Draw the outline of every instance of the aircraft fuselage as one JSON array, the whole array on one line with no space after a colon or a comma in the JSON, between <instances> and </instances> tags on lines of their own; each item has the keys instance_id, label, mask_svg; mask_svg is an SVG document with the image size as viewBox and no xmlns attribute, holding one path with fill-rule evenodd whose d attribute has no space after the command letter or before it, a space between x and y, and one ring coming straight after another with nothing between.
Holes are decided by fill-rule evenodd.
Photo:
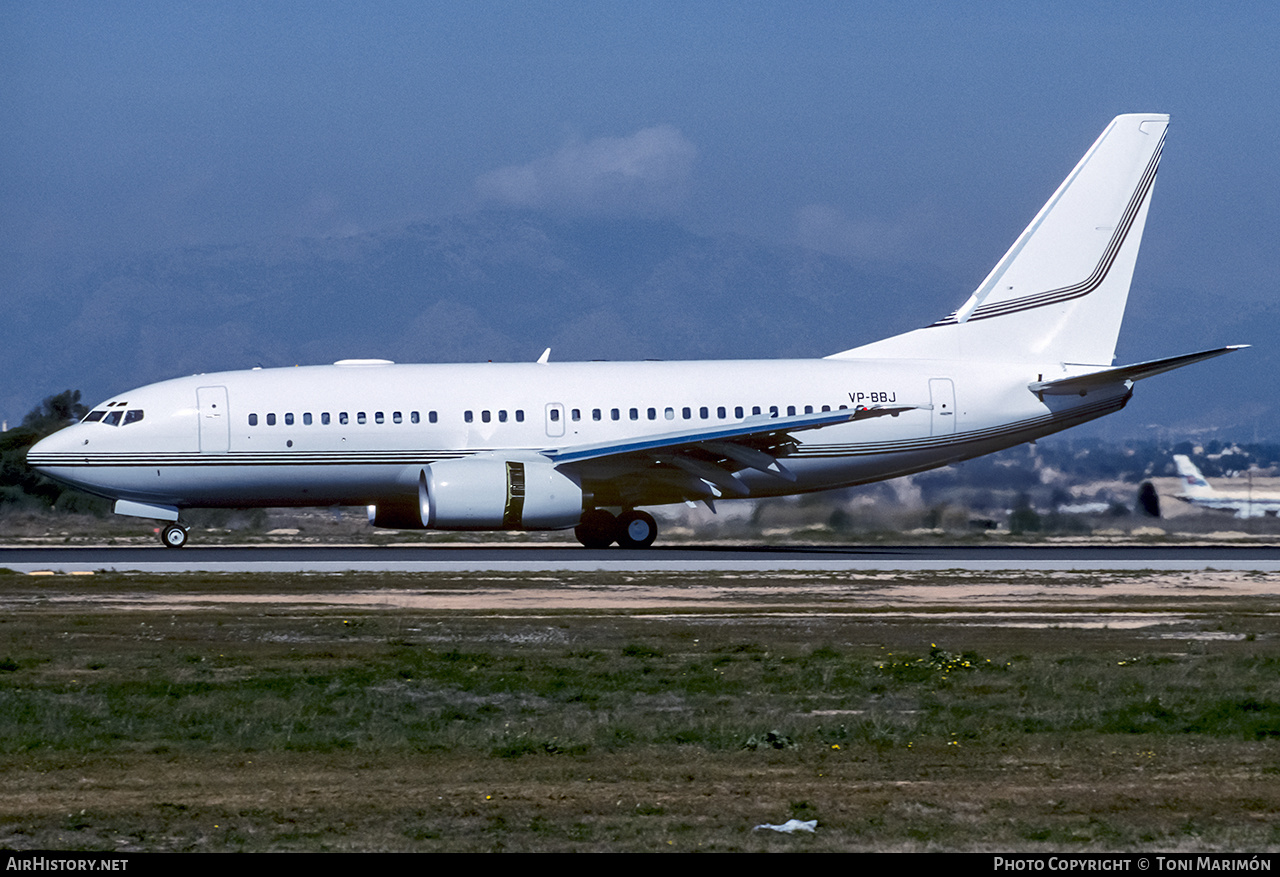
<instances>
[{"instance_id":1,"label":"aircraft fuselage","mask_svg":"<svg viewBox=\"0 0 1280 877\"><path fill-rule=\"evenodd\" d=\"M1082 397L1038 397L1027 389L1046 369L1022 363L922 361L778 360L760 361L321 366L224 372L171 380L128 391L94 409L143 412L134 422L82 422L46 439L32 459L46 474L105 497L175 507L372 505L403 492L424 464L492 452L518 452L612 442L757 419L878 405L917 405L901 414L796 433L794 445L781 459L796 481L749 468L738 474L750 497L764 497L866 483L922 470L1019 444L1119 409L1130 395L1120 387ZM652 477L625 496L600 467L582 476L584 490L596 505L642 505L681 501L686 495Z\"/></svg>"}]
</instances>

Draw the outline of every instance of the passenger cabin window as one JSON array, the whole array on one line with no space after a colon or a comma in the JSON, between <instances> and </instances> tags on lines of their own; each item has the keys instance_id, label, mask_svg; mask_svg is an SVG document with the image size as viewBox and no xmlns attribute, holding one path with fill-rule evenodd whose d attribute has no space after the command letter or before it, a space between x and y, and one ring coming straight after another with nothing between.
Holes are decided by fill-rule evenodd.
<instances>
[{"instance_id":1,"label":"passenger cabin window","mask_svg":"<svg viewBox=\"0 0 1280 877\"><path fill-rule=\"evenodd\" d=\"M284 416L284 421L285 425L294 425L294 417L293 413L286 413Z\"/></svg>"},{"instance_id":2,"label":"passenger cabin window","mask_svg":"<svg viewBox=\"0 0 1280 877\"><path fill-rule=\"evenodd\" d=\"M248 415L248 425L253 426L258 426L258 416L255 412Z\"/></svg>"},{"instance_id":3,"label":"passenger cabin window","mask_svg":"<svg viewBox=\"0 0 1280 877\"><path fill-rule=\"evenodd\" d=\"M357 423L362 425L367 422L367 417L365 412L361 411L356 414Z\"/></svg>"},{"instance_id":4,"label":"passenger cabin window","mask_svg":"<svg viewBox=\"0 0 1280 877\"><path fill-rule=\"evenodd\" d=\"M428 419L430 423L438 423L438 413L435 411L430 411L428 415Z\"/></svg>"},{"instance_id":5,"label":"passenger cabin window","mask_svg":"<svg viewBox=\"0 0 1280 877\"><path fill-rule=\"evenodd\" d=\"M470 409L464 412L464 421L467 423L473 423L473 413Z\"/></svg>"},{"instance_id":6,"label":"passenger cabin window","mask_svg":"<svg viewBox=\"0 0 1280 877\"><path fill-rule=\"evenodd\" d=\"M735 414L735 418L742 419L744 416L744 409L741 405L734 408Z\"/></svg>"},{"instance_id":7,"label":"passenger cabin window","mask_svg":"<svg viewBox=\"0 0 1280 877\"><path fill-rule=\"evenodd\" d=\"M523 409L517 409L515 412L515 418L517 422L524 422L525 415Z\"/></svg>"},{"instance_id":8,"label":"passenger cabin window","mask_svg":"<svg viewBox=\"0 0 1280 877\"><path fill-rule=\"evenodd\" d=\"M600 421L602 418L602 414L601 409L592 409L592 417L593 421Z\"/></svg>"},{"instance_id":9,"label":"passenger cabin window","mask_svg":"<svg viewBox=\"0 0 1280 877\"><path fill-rule=\"evenodd\" d=\"M392 422L398 424L402 423L402 414L399 410L392 413Z\"/></svg>"},{"instance_id":10,"label":"passenger cabin window","mask_svg":"<svg viewBox=\"0 0 1280 877\"><path fill-rule=\"evenodd\" d=\"M384 423L384 413L380 411L374 413L374 417L375 423L380 424Z\"/></svg>"},{"instance_id":11,"label":"passenger cabin window","mask_svg":"<svg viewBox=\"0 0 1280 877\"><path fill-rule=\"evenodd\" d=\"M348 416L347 412L340 412L338 416L339 424L344 425L348 424Z\"/></svg>"},{"instance_id":12,"label":"passenger cabin window","mask_svg":"<svg viewBox=\"0 0 1280 877\"><path fill-rule=\"evenodd\" d=\"M307 412L302 414L302 421L304 425L312 425L313 420L311 412Z\"/></svg>"},{"instance_id":13,"label":"passenger cabin window","mask_svg":"<svg viewBox=\"0 0 1280 877\"><path fill-rule=\"evenodd\" d=\"M273 413L268 413L266 416L266 424L269 426L274 426L276 423L276 415Z\"/></svg>"}]
</instances>

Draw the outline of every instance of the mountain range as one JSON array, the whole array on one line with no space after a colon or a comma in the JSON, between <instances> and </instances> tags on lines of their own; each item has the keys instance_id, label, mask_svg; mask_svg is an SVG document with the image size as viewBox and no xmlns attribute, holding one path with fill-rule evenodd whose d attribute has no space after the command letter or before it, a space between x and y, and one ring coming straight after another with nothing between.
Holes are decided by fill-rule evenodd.
<instances>
[{"instance_id":1,"label":"mountain range","mask_svg":"<svg viewBox=\"0 0 1280 877\"><path fill-rule=\"evenodd\" d=\"M982 277L956 278L926 263L853 261L799 247L766 244L743 237L702 234L659 219L558 218L539 213L493 211L413 223L345 237L271 239L237 245L185 248L122 258L56 274L10 298L8 323L0 330L5 378L0 394L0 410L11 425L45 396L70 388L81 389L88 404L131 387L185 374L251 367L325 363L346 357L420 362L531 361L549 346L554 360L817 357L921 326L957 308ZM1257 441L1278 433L1280 413L1258 375L1276 373L1276 354L1261 346L1143 383L1129 408L1103 428L1110 439L1166 430L1166 437L1200 434ZM1257 327L1280 325L1275 306L1182 308L1174 303L1202 298L1200 293L1143 288L1140 261L1117 362L1138 361L1230 343L1258 342Z\"/></svg>"}]
</instances>

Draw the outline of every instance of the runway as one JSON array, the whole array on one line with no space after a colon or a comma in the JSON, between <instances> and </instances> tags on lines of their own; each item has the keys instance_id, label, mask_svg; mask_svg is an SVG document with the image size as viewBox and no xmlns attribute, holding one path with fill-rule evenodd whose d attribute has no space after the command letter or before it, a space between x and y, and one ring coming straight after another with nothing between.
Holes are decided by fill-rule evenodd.
<instances>
[{"instance_id":1,"label":"runway","mask_svg":"<svg viewBox=\"0 0 1280 877\"><path fill-rule=\"evenodd\" d=\"M703 545L657 546L644 551L592 550L562 545L509 544L491 545L460 543L406 546L243 546L191 547L178 551L157 547L0 547L0 567L23 573L81 573L101 570L152 572L485 572L609 571L613 572L818 571L1064 570L1173 571L1214 570L1280 572L1280 546L1169 545L977 546L871 546L849 545L738 546Z\"/></svg>"}]
</instances>

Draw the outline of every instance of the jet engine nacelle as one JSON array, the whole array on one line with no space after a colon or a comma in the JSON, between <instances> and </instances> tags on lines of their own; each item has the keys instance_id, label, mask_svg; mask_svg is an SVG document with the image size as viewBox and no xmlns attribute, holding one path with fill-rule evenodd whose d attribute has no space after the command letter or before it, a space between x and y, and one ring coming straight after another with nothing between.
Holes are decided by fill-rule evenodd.
<instances>
[{"instance_id":1,"label":"jet engine nacelle","mask_svg":"<svg viewBox=\"0 0 1280 877\"><path fill-rule=\"evenodd\" d=\"M576 526L582 516L583 494L579 485L548 462L509 460L498 457L474 456L429 464L420 470L416 495L385 501L369 509L370 520L373 526L394 529L494 530L561 529Z\"/></svg>"}]
</instances>

